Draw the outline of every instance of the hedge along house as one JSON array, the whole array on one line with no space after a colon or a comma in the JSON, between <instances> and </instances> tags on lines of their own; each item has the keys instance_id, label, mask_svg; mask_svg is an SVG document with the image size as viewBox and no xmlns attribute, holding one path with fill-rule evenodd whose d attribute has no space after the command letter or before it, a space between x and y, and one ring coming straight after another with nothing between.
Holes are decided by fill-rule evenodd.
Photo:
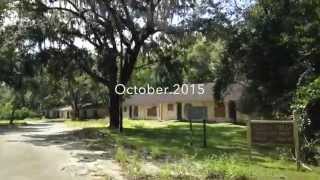
<instances>
[{"instance_id":1,"label":"hedge along house","mask_svg":"<svg viewBox=\"0 0 320 180\"><path fill-rule=\"evenodd\" d=\"M204 93L199 95L197 88L194 92L190 84L187 92L183 93L181 89L178 90L179 94L146 95L133 95L124 102L123 113L124 116L132 119L146 119L169 120L185 120L205 118L210 122L218 122L231 121L236 122L238 118L246 118L244 115L237 111L237 103L242 93L242 88L239 86L233 85L227 88L223 101L219 102L214 100L213 94L213 83L208 83L203 85ZM196 85L194 86L198 87L200 86Z\"/></svg>"}]
</instances>

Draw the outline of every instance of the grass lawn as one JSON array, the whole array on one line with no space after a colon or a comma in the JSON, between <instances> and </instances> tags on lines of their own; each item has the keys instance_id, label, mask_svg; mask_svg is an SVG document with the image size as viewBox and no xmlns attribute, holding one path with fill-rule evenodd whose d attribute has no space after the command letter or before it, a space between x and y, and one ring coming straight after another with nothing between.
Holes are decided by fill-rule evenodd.
<instances>
[{"instance_id":1,"label":"grass lawn","mask_svg":"<svg viewBox=\"0 0 320 180\"><path fill-rule=\"evenodd\" d=\"M27 124L27 121L25 120L16 120L18 121L14 121L14 126L25 125ZM0 126L6 126L10 125L10 121L8 120L0 120Z\"/></svg>"},{"instance_id":2,"label":"grass lawn","mask_svg":"<svg viewBox=\"0 0 320 180\"><path fill-rule=\"evenodd\" d=\"M23 120L14 120L14 125L18 125L17 126L21 125L25 125L29 123L35 122L44 121L43 119L25 119ZM10 124L10 120L0 120L0 125L8 125Z\"/></svg>"},{"instance_id":3,"label":"grass lawn","mask_svg":"<svg viewBox=\"0 0 320 180\"><path fill-rule=\"evenodd\" d=\"M44 121L43 119L26 119L22 120L14 120L14 122L11 126L10 124L10 120L0 120L0 128L15 128L23 126L34 123L38 123Z\"/></svg>"},{"instance_id":4,"label":"grass lawn","mask_svg":"<svg viewBox=\"0 0 320 180\"><path fill-rule=\"evenodd\" d=\"M106 129L106 120L86 121L66 121L66 126L80 127L97 131L104 134L103 138L98 143L114 148L115 158L127 172L128 177L135 179L287 179L298 180L303 179L318 180L320 176L320 168L312 166L313 172L297 172L295 163L290 157L290 149L286 147L256 147L253 152L253 157L251 161L248 160L248 152L246 140L246 127L242 126L225 123L217 124L209 124L207 129L208 141L208 148L202 148L202 124L194 124L194 129L193 146L190 145L190 139L189 124L185 122L169 121L128 120L124 120L124 133L120 134Z\"/></svg>"}]
</instances>

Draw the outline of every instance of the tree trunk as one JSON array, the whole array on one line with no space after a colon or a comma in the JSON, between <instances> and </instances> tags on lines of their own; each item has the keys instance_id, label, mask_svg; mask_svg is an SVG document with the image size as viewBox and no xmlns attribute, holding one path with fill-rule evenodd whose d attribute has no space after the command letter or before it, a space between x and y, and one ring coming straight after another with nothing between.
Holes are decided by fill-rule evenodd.
<instances>
[{"instance_id":1,"label":"tree trunk","mask_svg":"<svg viewBox=\"0 0 320 180\"><path fill-rule=\"evenodd\" d=\"M73 118L72 116L73 120L79 120L80 118L80 111L78 105L74 105L76 106L73 106Z\"/></svg>"},{"instance_id":2,"label":"tree trunk","mask_svg":"<svg viewBox=\"0 0 320 180\"><path fill-rule=\"evenodd\" d=\"M10 121L10 125L13 125L14 123L14 118L15 110L12 110L11 115Z\"/></svg>"},{"instance_id":3,"label":"tree trunk","mask_svg":"<svg viewBox=\"0 0 320 180\"><path fill-rule=\"evenodd\" d=\"M108 85L110 102L109 106L110 120L109 128L112 129L116 129L120 131L120 125L122 121L122 117L120 115L121 96L117 94L115 88L117 85L119 81L118 80L118 74L117 57L117 53L112 50L105 52L105 62L109 62L109 63L106 74L108 73L110 78L109 81Z\"/></svg>"},{"instance_id":4,"label":"tree trunk","mask_svg":"<svg viewBox=\"0 0 320 180\"><path fill-rule=\"evenodd\" d=\"M109 128L112 129L119 129L120 131L120 121L121 123L120 116L120 97L119 95L115 93L114 89L110 89L110 104L109 108L110 116L110 123Z\"/></svg>"},{"instance_id":5,"label":"tree trunk","mask_svg":"<svg viewBox=\"0 0 320 180\"><path fill-rule=\"evenodd\" d=\"M73 115L72 119L75 120L79 120L80 118L80 109L79 105L80 93L78 89L75 93L72 88L70 88L70 92L72 99L72 105Z\"/></svg>"},{"instance_id":6,"label":"tree trunk","mask_svg":"<svg viewBox=\"0 0 320 180\"><path fill-rule=\"evenodd\" d=\"M121 126L119 128L120 132L123 132L123 112L122 108L123 102L122 96L120 96L119 101L120 102L119 109L119 114L120 112L119 117L119 124L120 122L119 126Z\"/></svg>"}]
</instances>

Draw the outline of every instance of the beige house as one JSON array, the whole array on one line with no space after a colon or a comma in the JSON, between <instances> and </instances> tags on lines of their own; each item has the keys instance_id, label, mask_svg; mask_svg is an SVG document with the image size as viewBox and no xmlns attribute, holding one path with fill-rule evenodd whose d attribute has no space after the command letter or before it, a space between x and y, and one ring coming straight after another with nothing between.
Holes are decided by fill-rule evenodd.
<instances>
[{"instance_id":1,"label":"beige house","mask_svg":"<svg viewBox=\"0 0 320 180\"><path fill-rule=\"evenodd\" d=\"M71 118L72 113L72 109L71 106L67 106L65 107L55 108L48 110L44 111L44 116L49 119L56 119L60 118L63 119L67 119Z\"/></svg>"},{"instance_id":2,"label":"beige house","mask_svg":"<svg viewBox=\"0 0 320 180\"><path fill-rule=\"evenodd\" d=\"M64 119L70 119L72 116L72 111L73 113L72 108L71 106L66 106L68 107L63 107L58 109L59 111L59 118Z\"/></svg>"},{"instance_id":3,"label":"beige house","mask_svg":"<svg viewBox=\"0 0 320 180\"><path fill-rule=\"evenodd\" d=\"M215 122L231 121L236 122L239 118L246 119L246 116L237 111L237 103L242 93L241 85L233 85L229 87L222 102L215 101L213 94L213 83L208 83L203 85L204 92L203 94L195 93L192 90L187 93L176 95L171 94L153 95L133 95L124 102L123 113L124 116L132 119L146 119L169 120L190 120L188 119L196 120L207 119L208 121Z\"/></svg>"},{"instance_id":4,"label":"beige house","mask_svg":"<svg viewBox=\"0 0 320 180\"><path fill-rule=\"evenodd\" d=\"M45 110L43 113L45 117L45 118L49 119L58 118L59 116L59 111L56 109L53 109L49 110Z\"/></svg>"}]
</instances>

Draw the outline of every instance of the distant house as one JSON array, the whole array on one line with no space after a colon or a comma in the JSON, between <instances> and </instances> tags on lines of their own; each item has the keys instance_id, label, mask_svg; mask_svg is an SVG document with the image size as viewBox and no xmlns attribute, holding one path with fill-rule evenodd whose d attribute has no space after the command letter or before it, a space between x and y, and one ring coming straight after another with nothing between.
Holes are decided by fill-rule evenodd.
<instances>
[{"instance_id":1,"label":"distant house","mask_svg":"<svg viewBox=\"0 0 320 180\"><path fill-rule=\"evenodd\" d=\"M72 117L72 108L71 106L67 106L65 107L61 107L53 108L49 110L47 110L44 112L44 116L48 119L68 119Z\"/></svg>"},{"instance_id":2,"label":"distant house","mask_svg":"<svg viewBox=\"0 0 320 180\"><path fill-rule=\"evenodd\" d=\"M80 119L95 119L104 118L108 116L108 108L106 105L100 104L93 104L89 103L87 104L81 105L79 112ZM73 110L71 106L66 106L64 107L55 108L45 111L44 113L45 117L49 119L70 119L72 118L74 114Z\"/></svg>"},{"instance_id":3,"label":"distant house","mask_svg":"<svg viewBox=\"0 0 320 180\"><path fill-rule=\"evenodd\" d=\"M109 115L108 106L107 106L103 104L93 104L89 103L81 106L80 111L80 119L95 119L104 118L108 116Z\"/></svg>"},{"instance_id":4,"label":"distant house","mask_svg":"<svg viewBox=\"0 0 320 180\"><path fill-rule=\"evenodd\" d=\"M72 108L71 106L66 106L68 107L63 107L58 109L59 113L59 118L64 119L68 119L72 118L72 111L73 113Z\"/></svg>"},{"instance_id":5,"label":"distant house","mask_svg":"<svg viewBox=\"0 0 320 180\"><path fill-rule=\"evenodd\" d=\"M215 122L219 122L230 121L235 122L239 119L245 119L248 117L240 113L237 109L237 102L241 96L243 90L242 86L236 84L229 86L224 97L223 101L220 102L215 100L213 96L213 83L204 84L204 94L195 93L189 89L188 93L176 95L171 94L153 95L133 95L124 102L123 113L124 116L132 119L146 119L169 120L198 120L206 118L208 121Z\"/></svg>"}]
</instances>

